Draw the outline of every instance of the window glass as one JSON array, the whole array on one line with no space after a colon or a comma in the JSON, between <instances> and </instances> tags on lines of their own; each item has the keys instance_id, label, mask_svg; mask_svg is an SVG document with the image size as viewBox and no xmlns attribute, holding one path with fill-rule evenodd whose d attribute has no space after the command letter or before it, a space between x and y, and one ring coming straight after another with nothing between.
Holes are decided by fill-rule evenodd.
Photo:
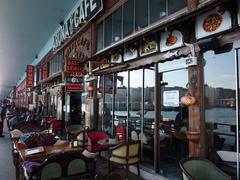
<instances>
[{"instance_id":1,"label":"window glass","mask_svg":"<svg viewBox=\"0 0 240 180\"><path fill-rule=\"evenodd\" d=\"M150 23L152 23L156 21L165 16L166 16L166 0L150 0Z\"/></svg>"},{"instance_id":2,"label":"window glass","mask_svg":"<svg viewBox=\"0 0 240 180\"><path fill-rule=\"evenodd\" d=\"M122 133L123 135L123 140L126 140L127 122L127 95L128 77L128 72L121 72L116 75L116 79L117 85L115 96L115 114L114 123L115 127L121 127L122 126L124 130L124 132L117 132L122 130L121 129L117 128L116 129L116 133Z\"/></svg>"},{"instance_id":3,"label":"window glass","mask_svg":"<svg viewBox=\"0 0 240 180\"><path fill-rule=\"evenodd\" d=\"M98 51L102 49L103 47L103 22L102 22L98 24L97 27L97 49Z\"/></svg>"},{"instance_id":4,"label":"window glass","mask_svg":"<svg viewBox=\"0 0 240 180\"><path fill-rule=\"evenodd\" d=\"M135 1L135 28L138 29L144 27L148 25L148 0L142 0L140 1Z\"/></svg>"},{"instance_id":5,"label":"window glass","mask_svg":"<svg viewBox=\"0 0 240 180\"><path fill-rule=\"evenodd\" d=\"M154 161L154 128L153 130L155 116L154 103L154 96L155 78L155 74L154 67L152 67L148 69L144 69L144 117L143 121L142 138L140 134L140 138L142 142L142 161L144 164L151 165L151 167L153 167Z\"/></svg>"},{"instance_id":6,"label":"window glass","mask_svg":"<svg viewBox=\"0 0 240 180\"><path fill-rule=\"evenodd\" d=\"M134 0L128 0L123 6L123 35L124 37L132 33L133 32L134 14Z\"/></svg>"},{"instance_id":7,"label":"window glass","mask_svg":"<svg viewBox=\"0 0 240 180\"><path fill-rule=\"evenodd\" d=\"M219 54L215 54L211 51L204 53L205 64L204 69L204 79L205 101L205 123L207 131L207 143L208 155L209 159L213 159L215 155L211 152L216 152L222 150L231 151L232 153L236 152L236 145L237 141L236 136L236 104L235 67L235 61L234 50L226 53ZM236 169L234 173L234 170L232 176L236 176Z\"/></svg>"},{"instance_id":8,"label":"window glass","mask_svg":"<svg viewBox=\"0 0 240 180\"><path fill-rule=\"evenodd\" d=\"M141 128L142 110L142 97L143 79L143 70L141 69L138 70L130 72L130 90L129 113L129 121L128 119L129 127L129 135L131 140L135 140L139 139L139 133L141 132Z\"/></svg>"},{"instance_id":9,"label":"window glass","mask_svg":"<svg viewBox=\"0 0 240 180\"><path fill-rule=\"evenodd\" d=\"M118 10L113 13L113 40L111 41L115 42L121 39L122 35L122 8L119 8Z\"/></svg>"},{"instance_id":10,"label":"window glass","mask_svg":"<svg viewBox=\"0 0 240 180\"><path fill-rule=\"evenodd\" d=\"M112 42L112 15L111 15L105 19L104 28L104 47L105 47L111 44Z\"/></svg>"},{"instance_id":11,"label":"window glass","mask_svg":"<svg viewBox=\"0 0 240 180\"><path fill-rule=\"evenodd\" d=\"M181 9L182 9L187 6L187 0L176 0L178 1L174 0L168 0L168 10L169 14L171 14Z\"/></svg>"}]
</instances>

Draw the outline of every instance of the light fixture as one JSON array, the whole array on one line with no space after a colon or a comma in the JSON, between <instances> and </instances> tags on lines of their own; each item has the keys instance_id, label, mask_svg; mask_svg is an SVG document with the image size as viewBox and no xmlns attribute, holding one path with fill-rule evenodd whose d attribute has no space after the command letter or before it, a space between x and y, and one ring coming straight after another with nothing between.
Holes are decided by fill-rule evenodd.
<instances>
[{"instance_id":1,"label":"light fixture","mask_svg":"<svg viewBox=\"0 0 240 180\"><path fill-rule=\"evenodd\" d=\"M186 95L186 96L181 97L181 103L186 106L190 106L194 104L195 104L196 100L196 98L190 95Z\"/></svg>"}]
</instances>

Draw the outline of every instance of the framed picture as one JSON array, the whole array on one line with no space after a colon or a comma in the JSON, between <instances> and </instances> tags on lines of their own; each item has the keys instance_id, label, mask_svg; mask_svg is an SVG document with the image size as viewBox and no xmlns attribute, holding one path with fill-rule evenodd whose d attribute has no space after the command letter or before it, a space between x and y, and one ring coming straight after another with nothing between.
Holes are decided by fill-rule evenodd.
<instances>
[{"instance_id":1,"label":"framed picture","mask_svg":"<svg viewBox=\"0 0 240 180\"><path fill-rule=\"evenodd\" d=\"M99 68L102 69L109 67L110 65L109 59L105 58L101 58L103 59L100 59L99 64Z\"/></svg>"}]
</instances>

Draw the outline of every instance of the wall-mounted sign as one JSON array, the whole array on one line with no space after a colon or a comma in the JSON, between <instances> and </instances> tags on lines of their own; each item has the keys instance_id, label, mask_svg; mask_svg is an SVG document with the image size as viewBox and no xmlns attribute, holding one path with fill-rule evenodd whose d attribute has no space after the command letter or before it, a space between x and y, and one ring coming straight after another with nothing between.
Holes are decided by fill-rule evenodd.
<instances>
[{"instance_id":1,"label":"wall-mounted sign","mask_svg":"<svg viewBox=\"0 0 240 180\"><path fill-rule=\"evenodd\" d=\"M30 88L33 87L34 79L34 66L32 65L27 65L26 76L26 88Z\"/></svg>"},{"instance_id":2,"label":"wall-mounted sign","mask_svg":"<svg viewBox=\"0 0 240 180\"><path fill-rule=\"evenodd\" d=\"M197 17L196 21L196 25L195 29L196 33L196 38L199 39L205 37L221 32L232 28L232 22L231 15L229 11L218 12L217 10L214 10L201 15Z\"/></svg>"},{"instance_id":3,"label":"wall-mounted sign","mask_svg":"<svg viewBox=\"0 0 240 180\"><path fill-rule=\"evenodd\" d=\"M118 52L115 52L111 54L111 63L114 64L121 63L122 61L122 54Z\"/></svg>"},{"instance_id":4,"label":"wall-mounted sign","mask_svg":"<svg viewBox=\"0 0 240 180\"><path fill-rule=\"evenodd\" d=\"M164 91L163 94L163 105L166 107L179 107L179 91L177 90L173 90L169 91Z\"/></svg>"},{"instance_id":5,"label":"wall-mounted sign","mask_svg":"<svg viewBox=\"0 0 240 180\"><path fill-rule=\"evenodd\" d=\"M84 69L84 65L78 61L76 60L72 60L68 59L66 63L66 82L66 90L69 91L83 91L83 81Z\"/></svg>"},{"instance_id":6,"label":"wall-mounted sign","mask_svg":"<svg viewBox=\"0 0 240 180\"><path fill-rule=\"evenodd\" d=\"M79 5L76 9L73 14L71 14L70 18L65 21L61 28L54 36L54 40L53 45L55 50L58 46L60 46L62 42L71 35L73 34L74 30L75 29L79 27L82 23L84 23L88 22L94 17L103 9L103 5L102 0L81 0Z\"/></svg>"},{"instance_id":7,"label":"wall-mounted sign","mask_svg":"<svg viewBox=\"0 0 240 180\"><path fill-rule=\"evenodd\" d=\"M106 68L110 66L109 60L106 58L102 58L104 59L100 59L99 64L100 69L102 69Z\"/></svg>"},{"instance_id":8,"label":"wall-mounted sign","mask_svg":"<svg viewBox=\"0 0 240 180\"><path fill-rule=\"evenodd\" d=\"M165 72L181 69L188 68L186 67L197 65L197 61L196 57L188 57L186 58L182 58L171 61L167 61L163 63L159 63L158 70L160 73Z\"/></svg>"},{"instance_id":9,"label":"wall-mounted sign","mask_svg":"<svg viewBox=\"0 0 240 180\"><path fill-rule=\"evenodd\" d=\"M91 35L92 31L91 30L91 26L88 26L88 27L81 31L81 32L74 41L73 41L67 45L67 46L64 50L64 59L66 60L73 57L77 59L82 62L83 61L87 60L91 55L92 48L91 43Z\"/></svg>"},{"instance_id":10,"label":"wall-mounted sign","mask_svg":"<svg viewBox=\"0 0 240 180\"><path fill-rule=\"evenodd\" d=\"M84 70L84 65L82 64L77 60L67 60L66 65L66 71L71 72L75 72L82 73L83 76Z\"/></svg>"},{"instance_id":11,"label":"wall-mounted sign","mask_svg":"<svg viewBox=\"0 0 240 180\"><path fill-rule=\"evenodd\" d=\"M160 44L160 51L162 52L177 48L183 46L183 36L181 32L176 30L169 32L165 32L161 33Z\"/></svg>"},{"instance_id":12,"label":"wall-mounted sign","mask_svg":"<svg viewBox=\"0 0 240 180\"><path fill-rule=\"evenodd\" d=\"M46 63L44 66L43 64L42 71L42 79L47 79L48 75L48 68Z\"/></svg>"},{"instance_id":13,"label":"wall-mounted sign","mask_svg":"<svg viewBox=\"0 0 240 180\"><path fill-rule=\"evenodd\" d=\"M147 55L152 53L157 52L158 48L158 45L156 41L151 39L145 39L147 40L143 40L140 44L140 56L142 56Z\"/></svg>"},{"instance_id":14,"label":"wall-mounted sign","mask_svg":"<svg viewBox=\"0 0 240 180\"><path fill-rule=\"evenodd\" d=\"M83 84L76 83L78 84L74 83L68 83L66 87L66 90L69 91L83 91Z\"/></svg>"},{"instance_id":15,"label":"wall-mounted sign","mask_svg":"<svg viewBox=\"0 0 240 180\"><path fill-rule=\"evenodd\" d=\"M124 61L127 61L137 58L138 54L138 49L137 45L132 45L130 46L125 46L124 51Z\"/></svg>"}]
</instances>

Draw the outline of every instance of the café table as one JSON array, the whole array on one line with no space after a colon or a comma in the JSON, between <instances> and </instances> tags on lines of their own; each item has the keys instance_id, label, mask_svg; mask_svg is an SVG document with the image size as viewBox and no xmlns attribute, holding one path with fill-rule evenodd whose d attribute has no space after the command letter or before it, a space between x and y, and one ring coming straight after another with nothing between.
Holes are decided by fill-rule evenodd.
<instances>
[{"instance_id":1,"label":"caf\u00e9 table","mask_svg":"<svg viewBox=\"0 0 240 180\"><path fill-rule=\"evenodd\" d=\"M83 149L79 147L74 147L70 146L67 142L67 144L57 145L50 146L46 146L44 147L44 151L39 153L35 154L28 155L26 149L22 149L18 150L19 152L18 166L15 167L18 168L19 177L18 175L17 179L23 179L23 174L24 176L23 169L22 165L24 161L39 161L41 162L50 157L51 155L62 152L77 152L82 153Z\"/></svg>"}]
</instances>

